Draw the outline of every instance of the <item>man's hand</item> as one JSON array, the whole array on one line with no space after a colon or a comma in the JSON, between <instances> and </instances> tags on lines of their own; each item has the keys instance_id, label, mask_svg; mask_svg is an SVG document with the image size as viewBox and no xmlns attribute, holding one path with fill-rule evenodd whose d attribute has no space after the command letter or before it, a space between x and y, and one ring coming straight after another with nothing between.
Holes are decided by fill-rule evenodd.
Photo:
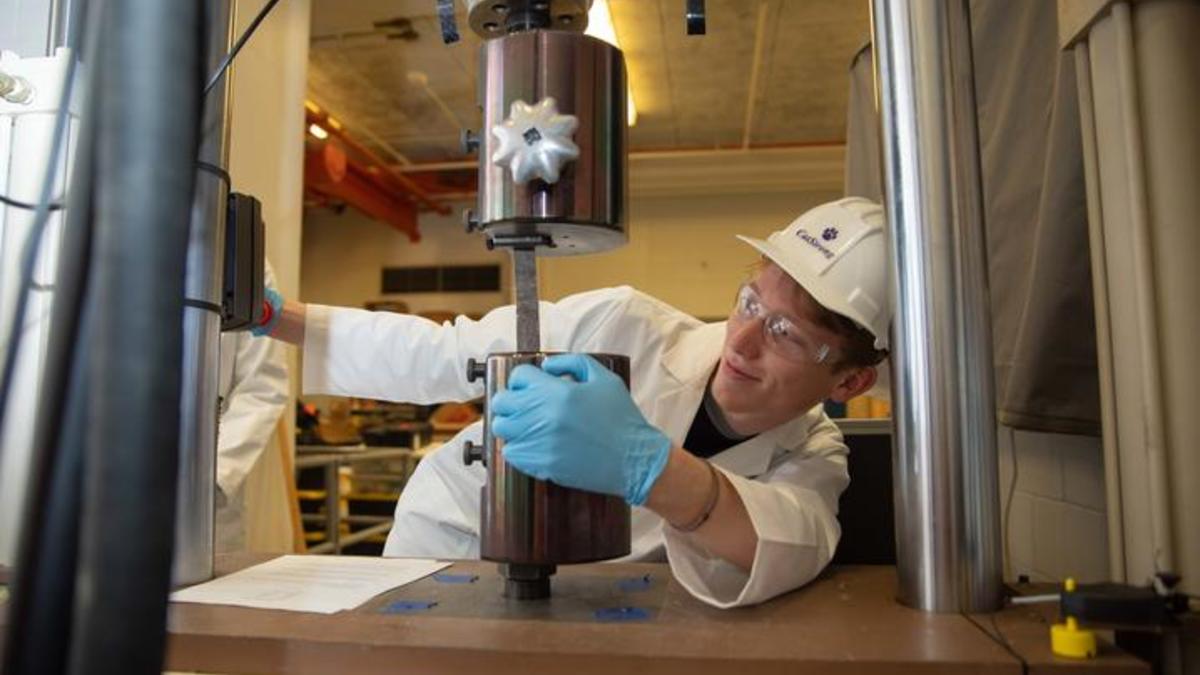
<instances>
[{"instance_id":1,"label":"man's hand","mask_svg":"<svg viewBox=\"0 0 1200 675\"><path fill-rule=\"evenodd\" d=\"M493 396L490 406L493 433L506 441L503 450L505 460L521 471L536 478L579 489L622 496L632 505L642 505L666 464L672 445L669 439L645 420L619 377L588 356L573 354L548 357L540 370L527 364L513 369L507 389ZM568 374L574 381L561 378Z\"/></svg>"}]
</instances>

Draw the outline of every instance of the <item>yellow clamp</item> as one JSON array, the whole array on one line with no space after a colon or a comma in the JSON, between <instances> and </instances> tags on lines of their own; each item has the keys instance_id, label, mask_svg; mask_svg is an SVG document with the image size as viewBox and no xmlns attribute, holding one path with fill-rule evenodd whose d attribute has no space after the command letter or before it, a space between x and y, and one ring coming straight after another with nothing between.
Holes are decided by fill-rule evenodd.
<instances>
[{"instance_id":1,"label":"yellow clamp","mask_svg":"<svg viewBox=\"0 0 1200 675\"><path fill-rule=\"evenodd\" d=\"M1093 632L1085 629L1080 629L1076 617L1067 616L1065 622L1052 625L1050 629L1052 650L1055 655L1065 657L1082 659L1095 657L1097 653L1097 642ZM1068 578L1064 584L1066 592L1074 592L1077 584L1073 578Z\"/></svg>"}]
</instances>

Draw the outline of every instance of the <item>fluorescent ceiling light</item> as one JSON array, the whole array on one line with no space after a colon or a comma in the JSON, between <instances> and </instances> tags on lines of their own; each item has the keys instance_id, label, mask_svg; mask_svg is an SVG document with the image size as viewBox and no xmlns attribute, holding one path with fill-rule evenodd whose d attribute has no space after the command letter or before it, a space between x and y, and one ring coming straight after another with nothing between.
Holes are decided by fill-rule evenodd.
<instances>
[{"instance_id":1,"label":"fluorescent ceiling light","mask_svg":"<svg viewBox=\"0 0 1200 675\"><path fill-rule=\"evenodd\" d=\"M620 45L617 38L609 6L607 0L594 0L588 15L588 23L585 34L606 42L619 49ZM627 92L627 103L628 123L631 127L637 123L637 112L633 96L631 83L629 82Z\"/></svg>"},{"instance_id":2,"label":"fluorescent ceiling light","mask_svg":"<svg viewBox=\"0 0 1200 675\"><path fill-rule=\"evenodd\" d=\"M322 140L328 138L329 134L325 129L316 123L312 123L308 128L308 132L315 137Z\"/></svg>"}]
</instances>

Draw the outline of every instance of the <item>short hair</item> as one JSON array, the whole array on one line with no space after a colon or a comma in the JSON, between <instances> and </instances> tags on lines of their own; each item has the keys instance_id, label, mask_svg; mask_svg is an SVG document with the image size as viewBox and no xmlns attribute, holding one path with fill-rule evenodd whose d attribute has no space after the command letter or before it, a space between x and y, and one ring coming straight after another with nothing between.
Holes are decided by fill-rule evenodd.
<instances>
[{"instance_id":1,"label":"short hair","mask_svg":"<svg viewBox=\"0 0 1200 675\"><path fill-rule=\"evenodd\" d=\"M849 318L831 310L816 301L816 319L818 324L836 334L842 339L843 345L833 366L835 371L856 367L873 367L882 362L888 355L888 351L875 348L875 335Z\"/></svg>"},{"instance_id":2,"label":"short hair","mask_svg":"<svg viewBox=\"0 0 1200 675\"><path fill-rule=\"evenodd\" d=\"M797 286L812 299L815 310L817 323L840 337L843 343L836 360L832 364L835 371L856 367L874 367L887 358L889 351L875 348L875 336L868 330L849 318L824 306L801 284L793 279ZM763 255L751 269L755 272L761 271L766 265L778 265Z\"/></svg>"}]
</instances>

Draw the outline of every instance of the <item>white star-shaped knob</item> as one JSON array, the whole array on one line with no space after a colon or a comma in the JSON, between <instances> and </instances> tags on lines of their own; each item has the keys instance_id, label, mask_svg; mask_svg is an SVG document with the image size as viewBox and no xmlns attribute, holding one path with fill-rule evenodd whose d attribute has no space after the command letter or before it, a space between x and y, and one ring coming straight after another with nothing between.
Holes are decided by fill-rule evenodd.
<instances>
[{"instance_id":1,"label":"white star-shaped knob","mask_svg":"<svg viewBox=\"0 0 1200 675\"><path fill-rule=\"evenodd\" d=\"M578 119L572 115L559 114L554 97L547 97L532 106L520 100L512 102L509 118L491 129L494 136L499 140L500 146L492 155L491 160L496 165L509 168L515 183L524 184L536 177L548 183L557 183L563 167L568 162L577 159L581 151L571 140L578 126Z\"/></svg>"}]
</instances>

